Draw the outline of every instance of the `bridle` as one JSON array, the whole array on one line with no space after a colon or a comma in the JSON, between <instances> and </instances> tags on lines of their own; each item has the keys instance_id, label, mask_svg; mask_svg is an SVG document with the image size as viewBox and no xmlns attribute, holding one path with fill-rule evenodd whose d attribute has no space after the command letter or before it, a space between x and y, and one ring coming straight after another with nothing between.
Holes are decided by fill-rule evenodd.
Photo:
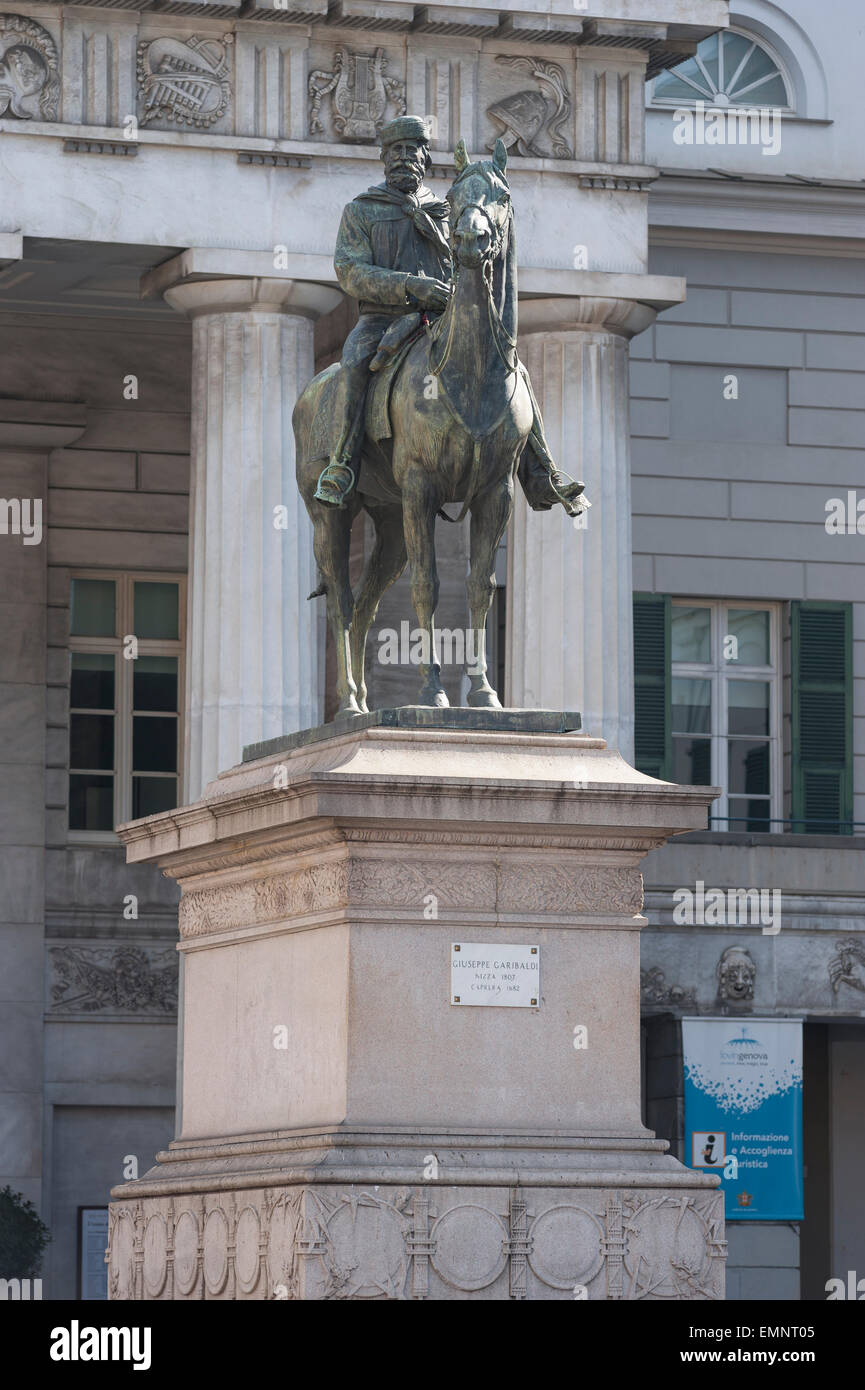
<instances>
[{"instance_id":1,"label":"bridle","mask_svg":"<svg viewBox=\"0 0 865 1390\"><path fill-rule=\"evenodd\" d=\"M485 220L491 235L491 244L481 261L481 272L492 339L498 355L509 372L516 370L516 338L509 334L493 301L493 267L502 252L506 229L511 219L510 196L507 190L503 197L496 198L491 206L507 201L509 214L500 220L489 213L490 204L478 201L466 203L461 207L451 232L451 244L455 269L454 276L454 288L462 268L455 250L454 236L457 224L468 210L476 209ZM455 295L452 295L450 303L434 329L428 329L431 338L430 351L430 370L433 377L438 377L450 358L454 342L455 316L453 309ZM433 348L443 336L444 342L442 354L437 364L433 362ZM454 189L469 172L478 172L472 165L453 184Z\"/></svg>"}]
</instances>

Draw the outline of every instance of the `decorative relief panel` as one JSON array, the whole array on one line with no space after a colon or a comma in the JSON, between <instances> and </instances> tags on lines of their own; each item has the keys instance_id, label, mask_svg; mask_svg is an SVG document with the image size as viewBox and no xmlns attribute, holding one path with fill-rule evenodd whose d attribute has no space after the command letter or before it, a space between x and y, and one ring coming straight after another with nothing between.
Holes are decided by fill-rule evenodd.
<instances>
[{"instance_id":1,"label":"decorative relief panel","mask_svg":"<svg viewBox=\"0 0 865 1390\"><path fill-rule=\"evenodd\" d=\"M697 1007L696 988L667 983L664 971L657 967L640 971L641 1000L645 1005L652 1006Z\"/></svg>"},{"instance_id":2,"label":"decorative relief panel","mask_svg":"<svg viewBox=\"0 0 865 1390\"><path fill-rule=\"evenodd\" d=\"M643 901L642 877L638 869L625 867L590 866L568 869L545 862L541 864L525 860L519 863L502 865L500 872L498 908L504 911L544 911L558 913L639 914Z\"/></svg>"},{"instance_id":3,"label":"decorative relief panel","mask_svg":"<svg viewBox=\"0 0 865 1390\"><path fill-rule=\"evenodd\" d=\"M836 953L829 962L828 973L833 994L838 996L843 986L865 994L865 942L855 937L847 937L836 940Z\"/></svg>"},{"instance_id":4,"label":"decorative relief panel","mask_svg":"<svg viewBox=\"0 0 865 1390\"><path fill-rule=\"evenodd\" d=\"M537 83L536 87L506 96L487 107L487 114L496 129L486 148L492 149L497 138L502 138L507 148L514 147L518 155L573 159L573 150L565 136L571 114L572 106L564 68L556 63L521 56L499 55L495 61L512 69L527 72Z\"/></svg>"},{"instance_id":5,"label":"decorative relief panel","mask_svg":"<svg viewBox=\"0 0 865 1390\"><path fill-rule=\"evenodd\" d=\"M141 124L188 126L204 129L212 126L224 116L231 98L229 56L233 35L225 34L222 41L194 35L184 40L173 36L160 37L138 44L137 72Z\"/></svg>"},{"instance_id":6,"label":"decorative relief panel","mask_svg":"<svg viewBox=\"0 0 865 1390\"><path fill-rule=\"evenodd\" d=\"M376 48L374 53L353 52L342 46L333 53L331 71L318 69L310 73L308 84L310 105L309 126L311 136L326 134L322 111L324 98L330 96L330 124L336 138L348 142L374 143L384 125L391 119L405 113L405 82L388 74L389 57L384 48Z\"/></svg>"},{"instance_id":7,"label":"decorative relief panel","mask_svg":"<svg viewBox=\"0 0 865 1390\"><path fill-rule=\"evenodd\" d=\"M59 119L60 83L58 49L49 32L35 21L23 15L5 13L0 15L0 118L53 122Z\"/></svg>"},{"instance_id":8,"label":"decorative relief panel","mask_svg":"<svg viewBox=\"0 0 865 1390\"><path fill-rule=\"evenodd\" d=\"M174 1015L177 1010L178 964L176 950L123 945L118 947L61 946L49 948L49 1012L55 1015L117 1013L163 1016Z\"/></svg>"},{"instance_id":9,"label":"decorative relief panel","mask_svg":"<svg viewBox=\"0 0 865 1390\"><path fill-rule=\"evenodd\" d=\"M598 866L564 868L556 864L525 861L504 864L452 859L408 860L361 858L314 866L290 873L185 892L179 907L180 934L184 939L355 906L405 910L421 917L427 895L435 893L439 911L460 910L570 914L637 915L642 907L642 878L637 868Z\"/></svg>"},{"instance_id":10,"label":"decorative relief panel","mask_svg":"<svg viewBox=\"0 0 865 1390\"><path fill-rule=\"evenodd\" d=\"M584 1189L375 1188L315 1185L114 1203L109 1217L109 1290L111 1299L354 1300L463 1299L475 1296L518 1300L571 1299L578 1285L593 1300L716 1300L724 1297L723 1197L718 1193Z\"/></svg>"},{"instance_id":11,"label":"decorative relief panel","mask_svg":"<svg viewBox=\"0 0 865 1390\"><path fill-rule=\"evenodd\" d=\"M348 867L344 860L310 867L291 873L184 893L179 906L179 929L182 938L197 937L345 906L347 902Z\"/></svg>"}]
</instances>

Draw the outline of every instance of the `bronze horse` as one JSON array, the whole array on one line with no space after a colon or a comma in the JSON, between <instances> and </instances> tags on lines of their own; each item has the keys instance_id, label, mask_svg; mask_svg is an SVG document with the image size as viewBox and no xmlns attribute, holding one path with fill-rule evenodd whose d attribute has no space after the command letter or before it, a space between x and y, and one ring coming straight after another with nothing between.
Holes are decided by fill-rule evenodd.
<instances>
[{"instance_id":1,"label":"bronze horse","mask_svg":"<svg viewBox=\"0 0 865 1390\"><path fill-rule=\"evenodd\" d=\"M336 651L338 717L366 712L365 644L382 595L410 563L412 603L424 634L418 704L442 707L449 703L442 685L433 624L439 593L434 541L435 519L446 503L462 503L461 517L470 513L470 570L467 586L471 623L468 705L500 709L500 701L487 676L485 629L495 587L495 554L512 514L515 474L533 422L531 390L516 353L517 319L516 255L513 210L505 172L508 152L498 139L492 160L469 163L462 140L454 153L457 175L448 194L455 277L452 298L435 327L411 344L390 392L391 438L377 442L364 434L360 478L344 510L326 506L314 499L322 459L310 457L312 428L323 391L340 369L335 363L313 379L299 398L293 414L298 486L313 524L315 554ZM349 581L349 545L352 522L362 508L371 516L376 542L355 593Z\"/></svg>"}]
</instances>

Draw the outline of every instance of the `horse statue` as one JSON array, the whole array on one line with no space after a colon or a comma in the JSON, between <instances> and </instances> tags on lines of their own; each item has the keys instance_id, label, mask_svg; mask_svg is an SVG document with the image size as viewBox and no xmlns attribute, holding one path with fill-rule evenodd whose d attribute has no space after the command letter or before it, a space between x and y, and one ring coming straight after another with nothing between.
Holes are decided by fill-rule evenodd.
<instances>
[{"instance_id":1,"label":"horse statue","mask_svg":"<svg viewBox=\"0 0 865 1390\"><path fill-rule=\"evenodd\" d=\"M532 391L516 353L517 323L516 255L513 208L506 176L507 150L498 139L491 159L470 163L462 140L455 150L456 177L447 195L455 276L452 296L442 316L410 343L390 383L385 372L370 377L358 483L342 510L324 505L314 498L322 460L315 444L313 424L340 367L335 363L312 379L293 410L298 486L312 522L320 586L310 598L324 593L336 652L338 718L367 712L364 660L367 637L383 593L410 564L411 599L422 634L418 704L443 708L449 703L441 682L434 625L439 589L434 540L436 516L458 521L470 513L470 570L466 586L471 618L468 706L497 709L502 705L487 676L486 622L494 594L496 550L512 515L515 475L533 423ZM376 541L355 592L348 576L351 525L362 508L372 519ZM373 393L389 389L390 436L376 439L369 432ZM441 510L448 503L463 504L455 519Z\"/></svg>"}]
</instances>

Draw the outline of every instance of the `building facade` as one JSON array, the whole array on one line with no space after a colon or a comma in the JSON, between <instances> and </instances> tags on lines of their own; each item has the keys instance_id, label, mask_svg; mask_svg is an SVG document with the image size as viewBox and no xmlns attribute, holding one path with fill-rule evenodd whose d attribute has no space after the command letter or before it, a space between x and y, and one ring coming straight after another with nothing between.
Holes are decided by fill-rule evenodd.
<instances>
[{"instance_id":1,"label":"building facade","mask_svg":"<svg viewBox=\"0 0 865 1390\"><path fill-rule=\"evenodd\" d=\"M864 34L852 0L842 0L828 25L800 0L633 0L517 9L309 0L299 5L203 3L160 7L21 5L0 24L0 513L2 760L0 827L2 982L0 1180L34 1200L52 1232L45 1271L47 1297L101 1297L108 1189L146 1169L175 1132L176 890L152 869L126 867L114 825L189 800L250 743L329 716L334 682L306 520L294 486L290 409L309 376L335 358L354 311L337 289L330 257L342 204L379 177L375 131L402 108L428 116L433 132L432 188L444 194L458 136L478 155L504 137L517 220L521 343L559 465L588 483L588 526L518 505L498 573L493 649L507 704L570 708L653 775L722 787L707 829L668 846L647 861L643 985L646 1121L684 1157L682 1016L793 1017L805 1024L805 1223L731 1222L728 1298L824 1297L825 1281L865 1262L865 1230L854 1187L863 1108L865 727L862 385L865 380L864 236L855 97ZM781 890L781 928L676 922L675 893L697 885ZM411 608L405 576L386 596L370 639L370 705L412 701L417 671L382 655ZM466 534L440 527L441 627L465 631ZM746 101L761 119L707 123L704 108L735 111ZM451 699L461 697L457 664L444 671ZM359 568L371 539L358 525L354 558Z\"/></svg>"}]
</instances>

